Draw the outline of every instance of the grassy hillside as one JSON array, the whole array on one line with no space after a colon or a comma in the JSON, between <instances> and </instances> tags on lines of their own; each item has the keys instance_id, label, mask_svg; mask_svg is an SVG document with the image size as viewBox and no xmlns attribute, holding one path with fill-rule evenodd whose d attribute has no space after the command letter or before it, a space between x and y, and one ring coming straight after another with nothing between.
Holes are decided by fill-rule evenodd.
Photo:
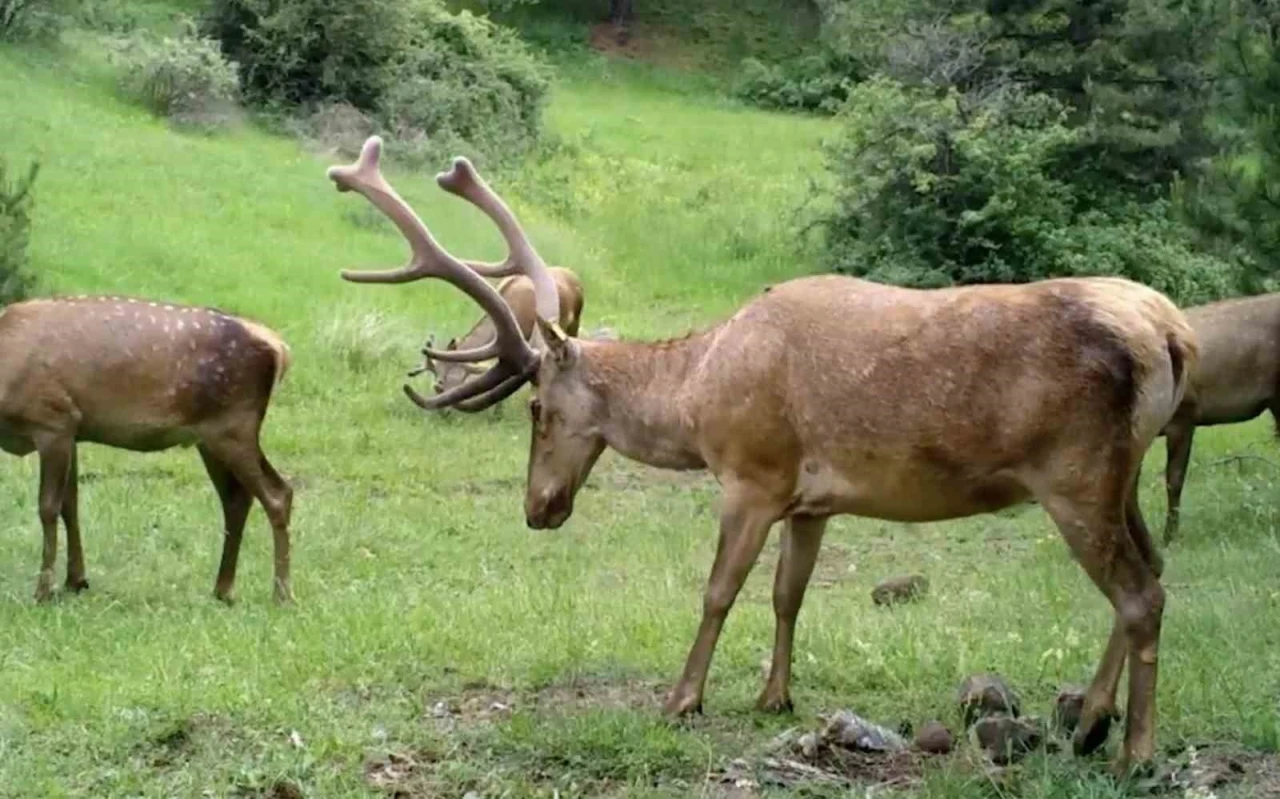
<instances>
[{"instance_id":1,"label":"grassy hillside","mask_svg":"<svg viewBox=\"0 0 1280 799\"><path fill-rule=\"evenodd\" d=\"M41 158L33 263L49 291L123 293L221 306L268 322L290 341L296 361L269 414L264 447L295 485L295 608L269 605L269 536L255 509L242 555L236 607L224 608L210 598L220 543L218 506L192 451L144 456L84 448L81 497L91 592L38 608L30 601L39 555L34 460L0 459L0 700L0 796L281 796L285 780L310 797L461 794L678 795L729 790L714 779L733 758L757 751L788 725L813 726L814 714L848 706L890 724L938 717L955 726L952 688L968 672L991 669L1007 675L1033 712L1044 713L1060 684L1087 680L1110 623L1109 611L1038 510L917 527L845 518L833 523L797 637L796 718L775 719L748 713L772 639L771 547L738 603L715 657L705 718L674 728L658 719L656 705L691 643L715 541L715 486L709 479L658 472L605 455L565 529L547 534L525 530L521 507L527 437L521 395L481 417L424 416L402 399L398 386L425 333L454 334L474 320L476 309L443 284L358 288L337 279L338 268L398 264L405 245L354 196L337 194L323 175L329 159L248 128L210 138L176 133L119 100L90 46L57 51L0 49L4 155L16 163ZM810 271L815 260L796 238L792 215L818 174L825 123L744 110L648 68L586 60L562 75L549 114L558 146L517 174L495 177L549 261L575 267L586 286L585 328L607 325L633 337L676 335L727 314L767 283ZM1262 461L1220 462L1229 452L1267 453L1262 422L1200 435L1184 507L1184 539L1169 556L1159 739L1168 746L1215 741L1264 752L1280 746L1280 602L1275 469ZM1119 796L1102 762L1049 753L996 780L961 758L927 768L918 796ZM471 257L498 257L501 241L479 213L435 189L429 176L389 172L448 248ZM926 602L888 612L871 607L866 592L881 578L906 570L927 573L934 587ZM1160 451L1146 470L1145 504L1155 514Z\"/></svg>"}]
</instances>

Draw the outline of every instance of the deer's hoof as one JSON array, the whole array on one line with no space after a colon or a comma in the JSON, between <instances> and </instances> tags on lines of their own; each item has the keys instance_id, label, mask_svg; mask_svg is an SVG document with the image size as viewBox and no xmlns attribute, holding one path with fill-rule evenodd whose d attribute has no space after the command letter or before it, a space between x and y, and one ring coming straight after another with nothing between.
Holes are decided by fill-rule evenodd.
<instances>
[{"instance_id":1,"label":"deer's hoof","mask_svg":"<svg viewBox=\"0 0 1280 799\"><path fill-rule=\"evenodd\" d=\"M701 697L693 696L686 696L673 693L664 704L663 714L670 718L685 718L703 713Z\"/></svg>"},{"instance_id":2,"label":"deer's hoof","mask_svg":"<svg viewBox=\"0 0 1280 799\"><path fill-rule=\"evenodd\" d=\"M1094 752L1106 742L1112 722L1117 716L1114 710L1099 709L1087 714L1082 719L1072 738L1073 750L1076 756L1085 756Z\"/></svg>"},{"instance_id":3,"label":"deer's hoof","mask_svg":"<svg viewBox=\"0 0 1280 799\"><path fill-rule=\"evenodd\" d=\"M789 714L794 712L794 706L790 697L785 695L780 697L771 696L767 694L763 694L756 702L756 709L760 712L774 714Z\"/></svg>"},{"instance_id":4,"label":"deer's hoof","mask_svg":"<svg viewBox=\"0 0 1280 799\"><path fill-rule=\"evenodd\" d=\"M51 601L54 595L53 586L54 579L52 573L47 571L42 571L39 576L34 594L34 598L37 603L45 603Z\"/></svg>"},{"instance_id":5,"label":"deer's hoof","mask_svg":"<svg viewBox=\"0 0 1280 799\"><path fill-rule=\"evenodd\" d=\"M89 589L89 581L85 578L82 577L77 579L68 579L65 584L65 590L72 593L79 593Z\"/></svg>"}]
</instances>

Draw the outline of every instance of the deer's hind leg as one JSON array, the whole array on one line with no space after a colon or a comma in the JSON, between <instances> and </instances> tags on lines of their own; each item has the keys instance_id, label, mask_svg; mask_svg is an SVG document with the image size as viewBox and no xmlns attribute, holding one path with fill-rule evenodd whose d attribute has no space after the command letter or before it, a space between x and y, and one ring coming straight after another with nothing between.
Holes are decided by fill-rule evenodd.
<instances>
[{"instance_id":1,"label":"deer's hind leg","mask_svg":"<svg viewBox=\"0 0 1280 799\"><path fill-rule=\"evenodd\" d=\"M220 500L224 517L224 536L222 552L214 590L215 598L227 603L232 603L240 547L248 514L252 506L253 496L225 465L220 461L202 444L198 448L203 463Z\"/></svg>"},{"instance_id":2,"label":"deer's hind leg","mask_svg":"<svg viewBox=\"0 0 1280 799\"><path fill-rule=\"evenodd\" d=\"M1122 771L1131 763L1148 762L1154 757L1155 703L1158 651L1164 599L1156 564L1143 552L1151 546L1140 516L1127 510L1137 466L1111 470L1093 485L1057 486L1040 500L1055 522L1079 563L1115 608L1115 620L1108 643L1086 696L1080 724L1072 740L1076 754L1087 754L1105 742L1111 720L1117 716L1115 704L1117 687L1128 655L1130 678L1124 745L1117 765Z\"/></svg>"},{"instance_id":3,"label":"deer's hind leg","mask_svg":"<svg viewBox=\"0 0 1280 799\"><path fill-rule=\"evenodd\" d=\"M47 601L53 597L54 571L57 549L57 528L66 497L67 486L75 453L74 436L50 433L34 437L40 463L38 510L43 536L42 562L34 597L39 602Z\"/></svg>"},{"instance_id":4,"label":"deer's hind leg","mask_svg":"<svg viewBox=\"0 0 1280 799\"><path fill-rule=\"evenodd\" d=\"M289 528L293 495L292 488L275 470L261 451L258 436L260 416L248 424L242 419L234 420L222 426L217 435L202 436L204 450L228 472L251 496L262 504L273 531L274 567L273 593L277 602L285 603L291 601ZM224 560L230 554L224 549ZM228 547L232 540L228 537Z\"/></svg>"},{"instance_id":5,"label":"deer's hind leg","mask_svg":"<svg viewBox=\"0 0 1280 799\"><path fill-rule=\"evenodd\" d=\"M70 462L61 511L62 520L66 529L68 547L65 589L72 592L79 592L90 588L87 579L78 513L78 451L73 443L71 451Z\"/></svg>"}]
</instances>

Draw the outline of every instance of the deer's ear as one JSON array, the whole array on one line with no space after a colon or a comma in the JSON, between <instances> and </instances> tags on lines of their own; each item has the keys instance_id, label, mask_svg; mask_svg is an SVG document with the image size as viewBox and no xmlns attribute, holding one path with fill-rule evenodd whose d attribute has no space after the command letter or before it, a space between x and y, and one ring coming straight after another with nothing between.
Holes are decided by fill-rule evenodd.
<instances>
[{"instance_id":1,"label":"deer's ear","mask_svg":"<svg viewBox=\"0 0 1280 799\"><path fill-rule=\"evenodd\" d=\"M550 354L560 366L567 366L573 363L577 356L577 344L561 329L557 323L548 321L539 316L535 316L537 325Z\"/></svg>"}]
</instances>

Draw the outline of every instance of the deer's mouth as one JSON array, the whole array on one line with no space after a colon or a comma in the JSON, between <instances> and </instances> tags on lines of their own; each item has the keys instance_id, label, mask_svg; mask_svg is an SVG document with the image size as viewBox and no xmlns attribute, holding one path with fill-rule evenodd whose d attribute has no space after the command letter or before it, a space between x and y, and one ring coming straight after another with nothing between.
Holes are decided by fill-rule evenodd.
<instances>
[{"instance_id":1,"label":"deer's mouth","mask_svg":"<svg viewBox=\"0 0 1280 799\"><path fill-rule=\"evenodd\" d=\"M528 527L535 530L550 529L559 529L572 515L573 508L572 493L566 489L543 497L542 501L535 506L531 506L527 509L526 522Z\"/></svg>"}]
</instances>

